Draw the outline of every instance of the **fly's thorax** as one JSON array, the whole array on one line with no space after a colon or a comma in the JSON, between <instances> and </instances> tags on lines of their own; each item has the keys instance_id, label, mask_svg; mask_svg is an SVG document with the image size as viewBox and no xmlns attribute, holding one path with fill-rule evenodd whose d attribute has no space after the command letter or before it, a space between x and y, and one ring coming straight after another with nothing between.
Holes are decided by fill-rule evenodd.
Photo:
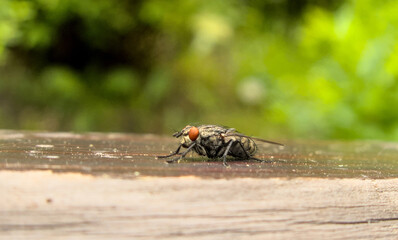
<instances>
[{"instance_id":1,"label":"fly's thorax","mask_svg":"<svg viewBox=\"0 0 398 240\"><path fill-rule=\"evenodd\" d=\"M219 126L213 125L202 125L198 127L200 135L202 138L206 138L210 136L218 135L226 133L229 130L227 129Z\"/></svg>"},{"instance_id":2,"label":"fly's thorax","mask_svg":"<svg viewBox=\"0 0 398 240\"><path fill-rule=\"evenodd\" d=\"M211 147L213 148L217 148L223 144L224 144L224 137L222 136L226 131L226 129L218 126L210 125L202 125L204 126L199 126L199 137L197 141L202 145L203 145L209 148Z\"/></svg>"},{"instance_id":3,"label":"fly's thorax","mask_svg":"<svg viewBox=\"0 0 398 240\"><path fill-rule=\"evenodd\" d=\"M208 135L206 136L201 138L197 140L200 144L201 145L202 145L209 149L212 148L212 149L216 149L223 145L224 143L224 139L220 136L222 135Z\"/></svg>"}]
</instances>

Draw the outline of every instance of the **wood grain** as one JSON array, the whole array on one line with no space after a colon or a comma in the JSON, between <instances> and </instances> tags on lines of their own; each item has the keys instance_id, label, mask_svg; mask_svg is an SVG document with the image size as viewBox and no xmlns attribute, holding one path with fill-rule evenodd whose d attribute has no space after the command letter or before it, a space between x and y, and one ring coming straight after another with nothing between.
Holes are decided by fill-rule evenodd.
<instances>
[{"instance_id":1,"label":"wood grain","mask_svg":"<svg viewBox=\"0 0 398 240\"><path fill-rule=\"evenodd\" d=\"M393 239L398 239L398 179L369 180L357 179L297 178L293 179L277 178L258 179L254 178L216 179L205 179L194 177L139 177L133 180L70 173L66 174L59 174L48 171L0 171L1 210L0 221L0 239L201 239Z\"/></svg>"},{"instance_id":2,"label":"wood grain","mask_svg":"<svg viewBox=\"0 0 398 240\"><path fill-rule=\"evenodd\" d=\"M154 135L85 133L86 134L10 131L0 130L0 239L201 239L398 239L398 144L389 142L361 141L348 142L332 141L282 141L287 147L278 147L261 144L257 156L271 162L263 163L230 160L230 168L225 168L219 160L189 155L187 159L177 164L166 164L155 156L170 153L177 145L176 139Z\"/></svg>"}]
</instances>

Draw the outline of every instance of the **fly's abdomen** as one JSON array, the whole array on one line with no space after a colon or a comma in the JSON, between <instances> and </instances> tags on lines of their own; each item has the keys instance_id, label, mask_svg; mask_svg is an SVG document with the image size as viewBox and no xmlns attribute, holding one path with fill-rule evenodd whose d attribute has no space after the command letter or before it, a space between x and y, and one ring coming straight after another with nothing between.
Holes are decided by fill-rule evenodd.
<instances>
[{"instance_id":1,"label":"fly's abdomen","mask_svg":"<svg viewBox=\"0 0 398 240\"><path fill-rule=\"evenodd\" d=\"M248 155L253 156L257 150L257 146L255 142L250 138L242 138L244 143L244 145L243 143L245 150L250 154Z\"/></svg>"},{"instance_id":2,"label":"fly's abdomen","mask_svg":"<svg viewBox=\"0 0 398 240\"><path fill-rule=\"evenodd\" d=\"M230 137L233 142L233 143L229 152L229 155L239 158L246 159L248 159L254 155L257 149L257 147L254 141L248 137L234 136L235 137Z\"/></svg>"}]
</instances>

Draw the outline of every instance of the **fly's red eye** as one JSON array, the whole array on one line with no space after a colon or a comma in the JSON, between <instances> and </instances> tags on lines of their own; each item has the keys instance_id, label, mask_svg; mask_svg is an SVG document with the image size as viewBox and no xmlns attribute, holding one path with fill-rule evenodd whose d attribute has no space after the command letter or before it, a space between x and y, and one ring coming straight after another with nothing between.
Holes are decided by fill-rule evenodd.
<instances>
[{"instance_id":1,"label":"fly's red eye","mask_svg":"<svg viewBox=\"0 0 398 240\"><path fill-rule=\"evenodd\" d=\"M195 141L199 135L199 131L198 128L197 128L193 126L189 131L189 137L191 141Z\"/></svg>"}]
</instances>

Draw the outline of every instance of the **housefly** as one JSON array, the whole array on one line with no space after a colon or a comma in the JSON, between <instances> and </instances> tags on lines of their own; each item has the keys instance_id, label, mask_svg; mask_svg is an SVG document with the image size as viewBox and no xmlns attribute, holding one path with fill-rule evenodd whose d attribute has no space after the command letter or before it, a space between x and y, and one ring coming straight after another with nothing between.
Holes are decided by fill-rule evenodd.
<instances>
[{"instance_id":1,"label":"housefly","mask_svg":"<svg viewBox=\"0 0 398 240\"><path fill-rule=\"evenodd\" d=\"M226 159L228 155L240 160L254 160L262 162L266 161L253 157L257 150L257 146L254 140L283 146L283 144L257 138L250 137L237 132L234 128L227 128L215 125L202 125L197 127L188 125L180 131L173 134L174 137L181 138L179 147L175 151L168 155L162 156L158 156L158 158L166 158L179 155L179 157L166 161L172 163L180 160L186 156L190 151L194 151L200 155L210 158L222 158L224 166L228 166ZM184 152L180 153L181 148L187 148Z\"/></svg>"}]
</instances>

